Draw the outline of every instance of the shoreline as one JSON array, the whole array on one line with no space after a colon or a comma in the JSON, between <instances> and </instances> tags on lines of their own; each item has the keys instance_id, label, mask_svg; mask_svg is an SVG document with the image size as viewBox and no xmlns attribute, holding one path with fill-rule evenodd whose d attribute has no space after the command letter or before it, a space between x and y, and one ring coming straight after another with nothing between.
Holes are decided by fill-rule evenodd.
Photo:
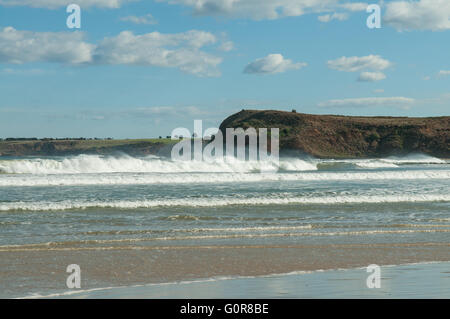
<instances>
[{"instance_id":1,"label":"shoreline","mask_svg":"<svg viewBox=\"0 0 450 319\"><path fill-rule=\"evenodd\" d=\"M296 159L280 161L281 173L269 175L254 173L255 166L246 164L201 166L155 159L86 157L77 158L32 160L0 161L0 170L24 174L0 176L0 197L8 199L0 204L2 238L0 256L1 297L46 296L67 291L68 265L78 265L81 270L81 287L86 291L86 298L103 297L111 293L113 298L158 298L182 296L223 298L224 291L230 291L230 296L253 297L336 297L330 292L340 290L336 296L359 296L349 283L363 283L367 275L364 269L345 271L353 280L342 280L342 271L313 271L331 269L348 269L372 265L397 265L422 262L450 262L449 223L449 163L443 163L443 169L432 167L426 163L443 161L423 156L388 159L384 161L359 161L350 165L330 160L324 170L319 169L320 160L312 164ZM432 266L423 266L407 288L426 297L437 296L430 290L423 290L417 283L428 284L428 276L439 283L449 267L446 263L446 269L430 275ZM311 294L292 286L286 278L315 289ZM121 289L108 292L100 287L126 287ZM179 283L187 281L193 282L166 286L160 283ZM273 274L292 274L274 279ZM211 278L206 283L198 282L201 278ZM211 286L215 287L213 293L205 293ZM391 295L402 296L402 292L394 291ZM152 288L135 285L153 284ZM313 173L303 171L318 168Z\"/></svg>"},{"instance_id":2,"label":"shoreline","mask_svg":"<svg viewBox=\"0 0 450 319\"><path fill-rule=\"evenodd\" d=\"M336 298L340 299L359 298L450 298L450 262L433 261L381 266L381 288L367 289L366 281L369 274L366 267L359 267L355 268L305 271L298 271L257 276L235 276L206 278L202 279L138 285L98 288L69 291L44 295L35 294L14 299L89 299L94 298L129 299L223 299L242 299L253 298L257 299L296 298ZM263 287L271 287L266 291Z\"/></svg>"},{"instance_id":3,"label":"shoreline","mask_svg":"<svg viewBox=\"0 0 450 319\"><path fill-rule=\"evenodd\" d=\"M196 282L200 280L235 279L242 277L253 282L253 277L262 279L282 274L302 274L321 273L349 269L353 271L360 269L359 274L368 275L360 270L372 264L382 265L395 265L437 263L450 263L449 254L450 244L440 241L441 235L434 236L435 242L429 242L429 234L412 237L418 241L412 245L409 234L406 238L395 237L376 240L379 244L370 243L362 238L350 242L345 238L339 238L331 245L327 239L317 241L316 237L300 244L285 240L267 245L262 242L258 244L225 242L220 244L211 242L198 246L188 243L182 246L174 246L169 243L165 246L129 245L93 247L65 247L61 250L42 249L26 251L10 251L0 252L0 277L4 279L2 283L3 289L0 295L4 298L13 298L29 296L46 296L66 291L67 265L76 264L81 266L81 287L85 290L113 287L129 287L147 285L165 286L169 283ZM248 293L241 298L253 297L254 292ZM159 298L163 296L151 294L149 298ZM146 297L151 292L144 291L141 296ZM419 274L420 280L427 277ZM113 298L126 298L122 295ZM207 293L204 298L210 298ZM173 294L178 292L174 289Z\"/></svg>"}]
</instances>

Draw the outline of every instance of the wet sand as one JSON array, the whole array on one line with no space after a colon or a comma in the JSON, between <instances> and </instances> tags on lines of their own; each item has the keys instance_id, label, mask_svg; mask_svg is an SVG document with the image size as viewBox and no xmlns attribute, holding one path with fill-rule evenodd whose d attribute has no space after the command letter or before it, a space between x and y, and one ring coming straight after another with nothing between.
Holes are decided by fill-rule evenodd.
<instances>
[{"instance_id":1,"label":"wet sand","mask_svg":"<svg viewBox=\"0 0 450 319\"><path fill-rule=\"evenodd\" d=\"M144 298L149 299L170 298L208 299L235 298L239 299L256 298L450 298L450 263L428 263L381 267L381 287L368 289L366 282L368 275L366 268L341 270L319 271L308 273L295 273L280 275L227 279L221 278L199 281L114 288L101 289L89 291L74 291L52 296L49 298L75 298L79 299L102 298Z\"/></svg>"},{"instance_id":2,"label":"wet sand","mask_svg":"<svg viewBox=\"0 0 450 319\"><path fill-rule=\"evenodd\" d=\"M370 264L385 265L395 265L422 262L450 262L450 244L442 243L390 243L383 244L293 245L200 246L130 247L107 247L91 249L63 250L54 250L4 251L0 252L0 277L2 281L1 297L7 298L40 295L60 294L69 291L66 285L67 276L66 267L71 264L79 264L81 269L81 289L86 290L110 287L165 283L197 280L206 278L250 276L261 276L301 271L310 271L366 267ZM146 293L125 292L112 296L95 294L95 297L129 298L133 297L152 298L166 298L179 297L185 292L176 288L163 293L149 289ZM276 293L278 289L268 290L266 295L258 296L258 285L263 284L256 281L254 290L243 290L232 296L245 298L262 297L282 297L286 295ZM183 297L195 298L200 297L222 297L220 288L214 295L210 292L204 296L202 288L198 292L192 291L192 296L188 294ZM419 272L411 277L422 284L428 282L427 274ZM292 291L288 288L286 297L301 297L300 291ZM318 291L305 297L321 297ZM443 288L450 289L450 285L447 280ZM326 279L318 278L315 286ZM419 292L431 296L429 291ZM363 271L362 275L365 279L368 275Z\"/></svg>"}]
</instances>

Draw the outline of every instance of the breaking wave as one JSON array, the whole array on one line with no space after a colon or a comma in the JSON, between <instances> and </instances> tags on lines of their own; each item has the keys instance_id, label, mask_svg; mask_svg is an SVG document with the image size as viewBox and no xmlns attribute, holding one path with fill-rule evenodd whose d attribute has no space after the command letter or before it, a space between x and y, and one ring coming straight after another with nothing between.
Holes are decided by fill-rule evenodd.
<instances>
[{"instance_id":1,"label":"breaking wave","mask_svg":"<svg viewBox=\"0 0 450 319\"><path fill-rule=\"evenodd\" d=\"M381 159L382 162L395 164L399 165L410 164L444 164L448 163L445 160L433 157L423 154L413 154L403 157L389 157L385 159Z\"/></svg>"},{"instance_id":2,"label":"breaking wave","mask_svg":"<svg viewBox=\"0 0 450 319\"><path fill-rule=\"evenodd\" d=\"M168 159L151 156L138 158L125 155L119 157L91 155L80 155L75 157L56 159L32 159L10 160L0 161L0 172L11 174L80 174L103 173L172 173L203 172L230 173L234 172L243 173L248 172L285 170L290 171L300 171L317 170L316 164L304 160L291 158L287 159L280 159L279 163L275 161L243 161L233 158L228 157L223 159L210 162L182 161L172 161Z\"/></svg>"},{"instance_id":3,"label":"breaking wave","mask_svg":"<svg viewBox=\"0 0 450 319\"><path fill-rule=\"evenodd\" d=\"M378 180L393 180L450 179L450 170L418 170L414 171L368 171L327 172L277 173L216 173L212 174L202 173L178 173L172 174L164 173L143 173L87 174L57 175L5 175L0 178L0 187L17 186L15 187L36 186L67 186L90 185L142 185L165 184L192 184L199 183L203 184L240 182L245 183L280 181L337 181Z\"/></svg>"},{"instance_id":4,"label":"breaking wave","mask_svg":"<svg viewBox=\"0 0 450 319\"><path fill-rule=\"evenodd\" d=\"M364 203L387 203L410 202L446 202L450 201L450 194L444 195L438 195L428 194L426 195L415 194L411 195L373 195L365 196L361 195L335 196L303 197L271 197L237 198L233 197L227 198L220 197L196 198L181 198L150 200L128 201L111 201L107 202L97 201L72 201L50 202L6 202L0 203L0 211L56 211L78 209L107 208L108 209L132 209L166 207L215 207L237 205L252 205L257 206L266 205L319 204L341 204Z\"/></svg>"},{"instance_id":5,"label":"breaking wave","mask_svg":"<svg viewBox=\"0 0 450 319\"><path fill-rule=\"evenodd\" d=\"M0 160L0 174L29 174L36 175L60 174L127 173L191 173L195 172L222 173L277 172L290 172L323 170L345 168L362 168L366 169L377 168L395 168L400 165L413 164L448 164L444 160L421 154L407 156L402 158L391 157L382 159L334 160L304 159L294 158L280 158L279 162L274 160L264 161L243 161L232 157L228 157L210 162L186 161L173 161L169 159L155 156L137 157L132 157L124 154L119 156L81 155L72 157L52 158L39 158L8 160Z\"/></svg>"},{"instance_id":6,"label":"breaking wave","mask_svg":"<svg viewBox=\"0 0 450 319\"><path fill-rule=\"evenodd\" d=\"M415 154L402 157L391 157L380 159L363 159L327 161L328 160L321 161L319 164L319 168L340 168L338 167L347 168L362 168L366 169L389 168L397 168L403 165L413 165L436 164L448 164L445 160L437 158L422 154Z\"/></svg>"}]
</instances>

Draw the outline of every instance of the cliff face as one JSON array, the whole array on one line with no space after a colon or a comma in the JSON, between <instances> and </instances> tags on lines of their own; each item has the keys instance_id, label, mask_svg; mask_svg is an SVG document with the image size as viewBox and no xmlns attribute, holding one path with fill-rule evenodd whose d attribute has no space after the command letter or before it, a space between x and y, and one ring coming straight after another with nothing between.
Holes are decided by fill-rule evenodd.
<instances>
[{"instance_id":1,"label":"cliff face","mask_svg":"<svg viewBox=\"0 0 450 319\"><path fill-rule=\"evenodd\" d=\"M391 155L402 155L417 152L428 154L435 157L450 158L450 117L417 118L397 117L358 117L327 115L314 115L289 112L244 110L225 119L219 128L224 134L226 128L280 128L280 151L295 151L323 158L344 158L383 157Z\"/></svg>"}]
</instances>

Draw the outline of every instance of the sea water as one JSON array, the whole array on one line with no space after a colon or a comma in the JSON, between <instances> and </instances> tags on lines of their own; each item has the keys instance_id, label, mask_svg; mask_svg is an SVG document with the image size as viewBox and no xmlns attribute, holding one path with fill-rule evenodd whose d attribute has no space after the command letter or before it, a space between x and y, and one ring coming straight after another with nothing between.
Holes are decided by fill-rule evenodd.
<instances>
[{"instance_id":1,"label":"sea water","mask_svg":"<svg viewBox=\"0 0 450 319\"><path fill-rule=\"evenodd\" d=\"M418 154L405 157L392 157L380 159L344 160L323 160L311 158L281 158L279 163L246 162L225 160L212 163L192 162L178 162L165 158L153 156L142 157L85 155L62 157L0 158L0 256L10 268L17 263L2 253L26 251L101 249L188 246L197 247L248 246L252 245L286 247L291 245L382 244L438 243L446 245L450 244L450 161ZM23 288L24 294L31 288Z\"/></svg>"}]
</instances>

